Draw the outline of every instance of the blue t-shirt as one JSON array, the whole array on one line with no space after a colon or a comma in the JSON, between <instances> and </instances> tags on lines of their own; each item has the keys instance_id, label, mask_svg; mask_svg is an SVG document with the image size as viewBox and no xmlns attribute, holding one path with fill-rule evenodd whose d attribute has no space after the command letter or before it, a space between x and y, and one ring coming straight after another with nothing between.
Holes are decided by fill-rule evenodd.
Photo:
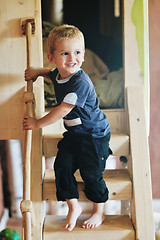
<instances>
[{"instance_id":1,"label":"blue t-shirt","mask_svg":"<svg viewBox=\"0 0 160 240\"><path fill-rule=\"evenodd\" d=\"M59 73L57 69L55 69L50 72L50 77L53 83L56 97L58 105L60 105L62 101L76 106L71 110L71 112L64 117L64 125L66 129L70 132L77 134L84 134L92 136L97 138L106 136L110 131L110 126L107 118L103 111L99 107L99 101L92 82L87 74L81 69L73 75L66 79L59 80Z\"/></svg>"}]
</instances>

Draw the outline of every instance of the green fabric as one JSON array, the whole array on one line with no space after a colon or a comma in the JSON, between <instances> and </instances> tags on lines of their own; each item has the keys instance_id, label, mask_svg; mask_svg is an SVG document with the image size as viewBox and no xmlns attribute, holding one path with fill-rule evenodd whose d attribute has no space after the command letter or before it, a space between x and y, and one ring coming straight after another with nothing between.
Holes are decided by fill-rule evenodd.
<instances>
[{"instance_id":1,"label":"green fabric","mask_svg":"<svg viewBox=\"0 0 160 240\"><path fill-rule=\"evenodd\" d=\"M136 38L138 46L138 54L140 67L142 71L142 74L144 74L144 26L143 5L143 0L135 0L133 4L131 15L131 17L132 21L136 28Z\"/></svg>"},{"instance_id":2,"label":"green fabric","mask_svg":"<svg viewBox=\"0 0 160 240\"><path fill-rule=\"evenodd\" d=\"M149 45L148 26L148 1L144 0L135 0L133 4L131 15L131 19L134 25L135 25L136 33L136 38L138 46L138 51L139 63L142 73L145 95L146 107L149 108L149 62Z\"/></svg>"}]
</instances>

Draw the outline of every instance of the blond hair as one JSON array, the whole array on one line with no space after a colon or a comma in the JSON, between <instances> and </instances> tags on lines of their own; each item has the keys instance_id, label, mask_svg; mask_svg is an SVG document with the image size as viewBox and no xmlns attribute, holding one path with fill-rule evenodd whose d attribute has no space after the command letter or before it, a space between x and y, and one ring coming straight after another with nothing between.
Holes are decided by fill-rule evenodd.
<instances>
[{"instance_id":1,"label":"blond hair","mask_svg":"<svg viewBox=\"0 0 160 240\"><path fill-rule=\"evenodd\" d=\"M56 42L59 41L66 39L78 38L78 39L82 40L83 48L85 48L84 37L82 32L76 27L72 25L64 24L54 28L50 33L47 40L48 48L49 51L52 55L56 47Z\"/></svg>"}]
</instances>

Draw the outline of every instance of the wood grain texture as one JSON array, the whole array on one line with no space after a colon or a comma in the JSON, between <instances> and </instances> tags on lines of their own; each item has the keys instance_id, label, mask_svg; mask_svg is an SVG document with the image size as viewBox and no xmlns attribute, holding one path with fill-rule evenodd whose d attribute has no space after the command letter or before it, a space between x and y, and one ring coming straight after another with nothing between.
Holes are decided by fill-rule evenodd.
<instances>
[{"instance_id":1,"label":"wood grain texture","mask_svg":"<svg viewBox=\"0 0 160 240\"><path fill-rule=\"evenodd\" d=\"M83 215L79 217L79 218L76 226L72 232L67 232L62 230L62 225L66 217L64 216L47 216L45 220L44 227L44 240L53 240L51 239L58 240L80 240L84 239L91 240L95 240L99 239L106 240L135 240L135 235L133 227L130 218L126 215L121 216L117 216L111 215L105 216L105 220L101 226L99 228L95 229L85 229L81 228L82 222L89 216Z\"/></svg>"}]
</instances>

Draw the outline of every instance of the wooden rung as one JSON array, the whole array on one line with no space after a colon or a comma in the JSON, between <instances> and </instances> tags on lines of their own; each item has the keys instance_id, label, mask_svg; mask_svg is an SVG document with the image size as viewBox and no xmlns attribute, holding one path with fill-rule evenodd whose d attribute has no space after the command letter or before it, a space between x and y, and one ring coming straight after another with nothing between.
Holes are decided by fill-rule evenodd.
<instances>
[{"instance_id":1,"label":"wooden rung","mask_svg":"<svg viewBox=\"0 0 160 240\"><path fill-rule=\"evenodd\" d=\"M115 134L111 134L110 146L113 152L113 155L118 156L128 156L129 154L129 136L125 134L121 133L113 133ZM58 143L62 137L62 135L60 134L55 134L53 135L44 135L43 138L43 153L45 157L51 157L56 156L57 152L57 145Z\"/></svg>"},{"instance_id":2,"label":"wooden rung","mask_svg":"<svg viewBox=\"0 0 160 240\"><path fill-rule=\"evenodd\" d=\"M114 170L105 170L104 173L104 179L106 183L109 190L109 199L112 200L131 200L132 196L132 184L130 178L126 169L116 169ZM55 181L54 170L52 169L46 169L44 177L43 186L43 200L57 200L56 197L56 190ZM86 201L87 199L84 193L84 184L80 176L79 171L78 170L75 174L78 183L78 187L80 199L82 201Z\"/></svg>"},{"instance_id":3,"label":"wooden rung","mask_svg":"<svg viewBox=\"0 0 160 240\"><path fill-rule=\"evenodd\" d=\"M79 217L76 227L74 228L72 232L67 232L63 230L62 229L62 225L64 221L65 217L66 216L57 216L49 215L51 216L46 216L45 223L44 221L44 226L43 239L46 240L53 240L51 239L58 240L71 240L69 239L80 240L84 239L87 240L95 240L99 239L106 240L135 240L135 234L133 226L129 216L125 215L111 215L105 216L105 220L101 226L95 229L84 229L81 227L84 220L87 219L88 215L83 215Z\"/></svg>"}]
</instances>

